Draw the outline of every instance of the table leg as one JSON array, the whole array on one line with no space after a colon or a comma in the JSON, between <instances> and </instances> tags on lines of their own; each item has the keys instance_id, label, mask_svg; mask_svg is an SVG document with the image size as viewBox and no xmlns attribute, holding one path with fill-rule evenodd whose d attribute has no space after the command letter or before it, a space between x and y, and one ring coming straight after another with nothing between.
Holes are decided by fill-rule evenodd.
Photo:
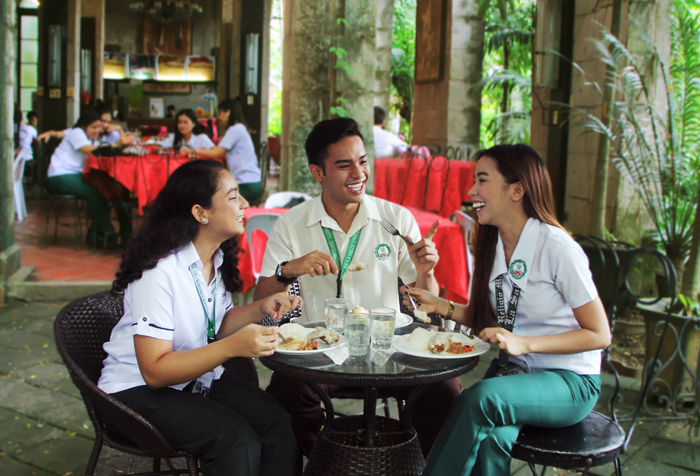
<instances>
[{"instance_id":1,"label":"table leg","mask_svg":"<svg viewBox=\"0 0 700 476\"><path fill-rule=\"evenodd\" d=\"M319 397L322 401L326 410L326 422L324 427L330 429L332 422L334 418L334 408L331 399L321 386L314 382L306 382L310 387Z\"/></svg>"},{"instance_id":2,"label":"table leg","mask_svg":"<svg viewBox=\"0 0 700 476\"><path fill-rule=\"evenodd\" d=\"M405 424L408 431L412 431L411 421L411 417L412 409L418 399L424 394L427 389L429 385L421 385L416 388L409 396L404 407L402 418L403 423Z\"/></svg>"},{"instance_id":3,"label":"table leg","mask_svg":"<svg viewBox=\"0 0 700 476\"><path fill-rule=\"evenodd\" d=\"M376 445L376 431L375 427L376 421L376 402L378 394L378 389L373 387L365 387L364 390L365 395L364 402L364 409L363 413L365 424L365 447L371 448Z\"/></svg>"}]
</instances>

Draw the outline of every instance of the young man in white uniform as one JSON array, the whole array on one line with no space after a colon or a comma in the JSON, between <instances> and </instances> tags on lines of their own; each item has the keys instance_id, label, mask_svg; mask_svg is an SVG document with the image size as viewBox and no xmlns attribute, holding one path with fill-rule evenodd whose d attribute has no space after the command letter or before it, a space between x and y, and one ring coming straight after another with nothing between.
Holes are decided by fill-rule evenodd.
<instances>
[{"instance_id":1,"label":"young man in white uniform","mask_svg":"<svg viewBox=\"0 0 700 476\"><path fill-rule=\"evenodd\" d=\"M374 106L374 124L373 129L375 152L375 158L381 158L394 157L400 154L405 153L408 149L408 145L396 135L384 129L385 117L385 111L379 106Z\"/></svg>"},{"instance_id":2,"label":"young man in white uniform","mask_svg":"<svg viewBox=\"0 0 700 476\"><path fill-rule=\"evenodd\" d=\"M336 297L339 266L330 255L328 234L332 234L342 263L351 244L356 244L351 263L364 263L368 266L360 272L344 272L341 283L342 297L349 299L351 307L360 305L368 309L379 307L400 309L397 276L410 285L436 293L439 287L432 272L439 259L432 238L439 222L423 238L411 213L403 207L365 194L370 171L362 136L355 121L347 117L322 121L317 124L306 139L305 147L311 174L321 185L322 195L295 207L278 219L268 240L260 277L255 293L256 300L284 290L298 278L305 304L300 322L322 319L325 299ZM303 454L309 455L324 420L319 398L304 382L274 373L267 391L278 399L292 417L297 441ZM454 379L433 385L417 403L413 420L423 451L426 456L442 425L450 413L460 390L458 381ZM385 218L416 243L410 248L398 237L389 234L380 224ZM404 399L412 392L412 387L391 388L392 395ZM338 386L323 386L332 398Z\"/></svg>"},{"instance_id":3,"label":"young man in white uniform","mask_svg":"<svg viewBox=\"0 0 700 476\"><path fill-rule=\"evenodd\" d=\"M27 114L27 122L26 124L22 121L19 126L19 146L27 149L28 153L25 162L33 160L33 154L32 143L38 136L36 128L37 122L38 122L37 115L34 111L29 111Z\"/></svg>"}]
</instances>

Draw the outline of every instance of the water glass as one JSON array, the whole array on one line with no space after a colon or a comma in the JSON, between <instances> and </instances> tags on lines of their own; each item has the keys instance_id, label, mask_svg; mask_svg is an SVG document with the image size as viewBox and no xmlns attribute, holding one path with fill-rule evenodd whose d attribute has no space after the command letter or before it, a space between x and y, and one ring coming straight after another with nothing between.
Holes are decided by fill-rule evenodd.
<instances>
[{"instance_id":1,"label":"water glass","mask_svg":"<svg viewBox=\"0 0 700 476\"><path fill-rule=\"evenodd\" d=\"M396 312L394 309L386 308L376 308L370 310L371 330L371 339L372 347L376 349L386 350L390 349L394 333Z\"/></svg>"},{"instance_id":2,"label":"water glass","mask_svg":"<svg viewBox=\"0 0 700 476\"><path fill-rule=\"evenodd\" d=\"M370 320L367 314L346 314L344 324L345 324L344 333L349 351L349 355L354 357L367 355L370 341Z\"/></svg>"},{"instance_id":3,"label":"water glass","mask_svg":"<svg viewBox=\"0 0 700 476\"><path fill-rule=\"evenodd\" d=\"M345 299L332 298L332 299L325 299L325 314L326 328L342 335L345 315L348 311L349 307L349 301Z\"/></svg>"}]
</instances>

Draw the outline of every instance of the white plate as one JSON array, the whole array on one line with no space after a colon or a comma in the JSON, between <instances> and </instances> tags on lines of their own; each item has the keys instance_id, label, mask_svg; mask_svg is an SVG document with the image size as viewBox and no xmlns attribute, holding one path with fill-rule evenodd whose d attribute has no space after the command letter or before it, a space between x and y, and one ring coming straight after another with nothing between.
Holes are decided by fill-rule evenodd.
<instances>
[{"instance_id":1,"label":"white plate","mask_svg":"<svg viewBox=\"0 0 700 476\"><path fill-rule=\"evenodd\" d=\"M318 348L314 350L299 350L279 349L281 348L276 349L276 353L292 355L305 355L321 353L345 345L346 341L345 337L341 334L338 341L330 345L321 340L317 340ZM309 329L309 333L314 331L316 329L313 328Z\"/></svg>"},{"instance_id":2,"label":"white plate","mask_svg":"<svg viewBox=\"0 0 700 476\"><path fill-rule=\"evenodd\" d=\"M413 318L410 316L406 314L401 313L397 313L397 315L395 321L395 328L400 328L405 327L413 323Z\"/></svg>"},{"instance_id":3,"label":"white plate","mask_svg":"<svg viewBox=\"0 0 700 476\"><path fill-rule=\"evenodd\" d=\"M463 354L451 354L444 352L439 354L433 353L427 350L423 351L414 349L409 346L407 342L408 335L402 335L400 336L394 336L392 342L392 347L396 350L405 354L418 357L437 359L458 359L471 357L483 354L490 349L490 345L475 337L472 344L476 348L471 352Z\"/></svg>"}]
</instances>

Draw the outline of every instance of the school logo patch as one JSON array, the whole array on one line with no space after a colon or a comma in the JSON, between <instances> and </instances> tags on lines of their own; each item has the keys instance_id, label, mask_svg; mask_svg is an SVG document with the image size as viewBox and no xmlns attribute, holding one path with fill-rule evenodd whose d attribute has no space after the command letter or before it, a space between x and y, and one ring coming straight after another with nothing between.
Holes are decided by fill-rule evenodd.
<instances>
[{"instance_id":1,"label":"school logo patch","mask_svg":"<svg viewBox=\"0 0 700 476\"><path fill-rule=\"evenodd\" d=\"M391 253L391 249L388 244L380 243L375 249L375 254L378 259L383 261L388 259L390 257Z\"/></svg>"},{"instance_id":2,"label":"school logo patch","mask_svg":"<svg viewBox=\"0 0 700 476\"><path fill-rule=\"evenodd\" d=\"M512 262L510 266L510 273L514 278L518 280L523 278L527 272L527 267L526 263L522 260L519 259Z\"/></svg>"}]
</instances>

